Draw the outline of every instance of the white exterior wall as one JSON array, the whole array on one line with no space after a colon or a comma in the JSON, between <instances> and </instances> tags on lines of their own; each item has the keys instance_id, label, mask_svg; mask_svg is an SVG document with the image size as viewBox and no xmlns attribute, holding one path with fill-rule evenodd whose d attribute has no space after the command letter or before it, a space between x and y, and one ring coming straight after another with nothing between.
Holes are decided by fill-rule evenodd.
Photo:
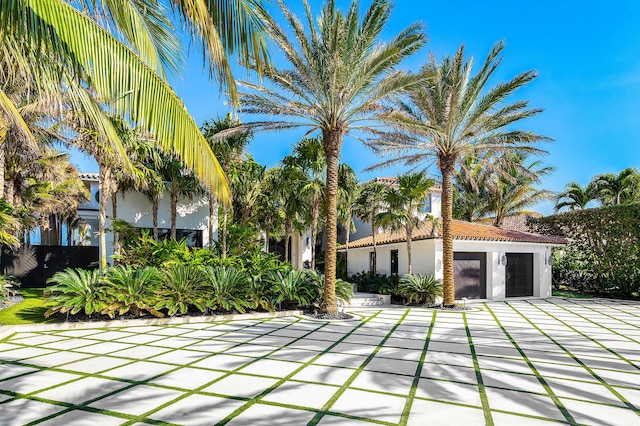
<instances>
[{"instance_id":1,"label":"white exterior wall","mask_svg":"<svg viewBox=\"0 0 640 426\"><path fill-rule=\"evenodd\" d=\"M201 230L203 237L202 241L204 247L208 246L209 240L208 222L209 218L209 202L207 197L189 199L180 197L178 203L176 225L177 229ZM117 193L117 217L128 222L137 227L144 228L153 228L152 206L146 196L138 192ZM90 181L91 200L80 206L82 218L91 226L91 245L99 246L98 231L98 204L96 196L98 189L98 181ZM158 228L171 228L171 206L169 193L165 192L159 202L158 215ZM113 236L111 232L106 232L107 248L107 258L113 254ZM112 210L111 199L107 199L107 218L105 228L111 228ZM214 225L214 240L217 239L217 207L215 216L213 221Z\"/></svg>"},{"instance_id":2,"label":"white exterior wall","mask_svg":"<svg viewBox=\"0 0 640 426\"><path fill-rule=\"evenodd\" d=\"M551 297L551 266L546 264L545 260L551 254L551 246L542 244L486 241L468 241L454 240L454 252L483 252L487 253L486 271L487 275L487 300L505 300L505 266L498 261L504 253L533 253L533 265L534 297ZM426 239L412 242L412 265L413 273L420 274L434 274L436 278L442 279L443 275L442 258L442 239ZM397 248L399 257L398 268L399 276L407 273L408 268L406 242L386 244L377 247L377 273L390 275L390 251ZM350 249L348 257L348 275L364 271L369 271L369 257L372 247Z\"/></svg>"}]
</instances>

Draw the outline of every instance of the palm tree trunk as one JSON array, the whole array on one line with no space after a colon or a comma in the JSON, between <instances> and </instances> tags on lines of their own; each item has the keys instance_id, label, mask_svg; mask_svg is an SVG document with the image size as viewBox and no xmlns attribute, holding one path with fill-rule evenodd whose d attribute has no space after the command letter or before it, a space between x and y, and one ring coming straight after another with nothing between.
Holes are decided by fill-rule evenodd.
<instances>
[{"instance_id":1,"label":"palm tree trunk","mask_svg":"<svg viewBox=\"0 0 640 426\"><path fill-rule=\"evenodd\" d=\"M285 221L285 231L284 252L285 250L284 257L284 261L287 262L289 261L289 249L290 249L289 245L290 237L292 232L291 231L292 226L290 218L286 218Z\"/></svg>"},{"instance_id":2,"label":"palm tree trunk","mask_svg":"<svg viewBox=\"0 0 640 426\"><path fill-rule=\"evenodd\" d=\"M311 230L311 270L315 270L316 250L317 231L320 206L320 200L314 200L313 205L312 217Z\"/></svg>"},{"instance_id":3,"label":"palm tree trunk","mask_svg":"<svg viewBox=\"0 0 640 426\"><path fill-rule=\"evenodd\" d=\"M350 216L348 222L346 229L346 236L345 257L345 277L344 277L346 280L348 273L348 263L349 245L350 235L351 221L352 221Z\"/></svg>"},{"instance_id":4,"label":"palm tree trunk","mask_svg":"<svg viewBox=\"0 0 640 426\"><path fill-rule=\"evenodd\" d=\"M442 234L443 256L443 285L444 293L443 304L446 308L455 306L454 274L453 261L453 244L452 221L452 176L455 163L447 159L440 159L439 164L441 169L442 179Z\"/></svg>"},{"instance_id":5,"label":"palm tree trunk","mask_svg":"<svg viewBox=\"0 0 640 426\"><path fill-rule=\"evenodd\" d=\"M209 235L209 247L213 249L214 240L213 242L214 233L213 228L214 224L215 204L215 199L212 193L209 198L209 217L208 221Z\"/></svg>"},{"instance_id":6,"label":"palm tree trunk","mask_svg":"<svg viewBox=\"0 0 640 426\"><path fill-rule=\"evenodd\" d=\"M176 239L176 228L177 216L178 190L178 186L176 182L172 182L171 185L170 201L171 207L171 238Z\"/></svg>"},{"instance_id":7,"label":"palm tree trunk","mask_svg":"<svg viewBox=\"0 0 640 426\"><path fill-rule=\"evenodd\" d=\"M113 242L114 252L115 256L120 254L120 249L121 249L119 241L119 237L114 228L113 231ZM116 191L115 191L111 198L112 204L112 220L116 219L117 217L117 196L118 192Z\"/></svg>"},{"instance_id":8,"label":"palm tree trunk","mask_svg":"<svg viewBox=\"0 0 640 426\"><path fill-rule=\"evenodd\" d=\"M372 213L371 220L372 232L373 254L372 270L371 273L374 278L377 274L377 258L376 237L376 231L377 231L374 224L375 218L374 220L375 215L373 214Z\"/></svg>"},{"instance_id":9,"label":"palm tree trunk","mask_svg":"<svg viewBox=\"0 0 640 426\"><path fill-rule=\"evenodd\" d=\"M228 209L226 205L223 208L223 217L222 230L223 228L222 237L222 258L226 258L227 254L227 229L228 213Z\"/></svg>"},{"instance_id":10,"label":"palm tree trunk","mask_svg":"<svg viewBox=\"0 0 640 426\"><path fill-rule=\"evenodd\" d=\"M14 206L18 205L15 203L15 199L14 188L15 188L14 181L13 179L4 177L4 173L3 175L3 179L4 183L3 185L5 201L7 201L10 205Z\"/></svg>"},{"instance_id":11,"label":"palm tree trunk","mask_svg":"<svg viewBox=\"0 0 640 426\"><path fill-rule=\"evenodd\" d=\"M152 215L153 237L155 241L158 241L159 237L158 226L158 220L159 200L159 196L160 195L156 194L153 196L152 203Z\"/></svg>"},{"instance_id":12,"label":"palm tree trunk","mask_svg":"<svg viewBox=\"0 0 640 426\"><path fill-rule=\"evenodd\" d=\"M0 199L5 197L4 185L5 187L5 144L6 134L7 128L0 122Z\"/></svg>"},{"instance_id":13,"label":"palm tree trunk","mask_svg":"<svg viewBox=\"0 0 640 426\"><path fill-rule=\"evenodd\" d=\"M107 267L106 244L105 224L106 222L106 210L109 184L111 177L111 171L108 167L100 166L99 193L100 194L99 201L99 241L100 263L100 271L104 271Z\"/></svg>"},{"instance_id":14,"label":"palm tree trunk","mask_svg":"<svg viewBox=\"0 0 640 426\"><path fill-rule=\"evenodd\" d=\"M327 166L326 181L326 232L325 255L325 268L324 272L325 284L323 303L323 309L330 314L337 314L337 305L335 292L336 274L337 238L337 208L339 156L343 137L341 129L323 133L323 145L325 153Z\"/></svg>"},{"instance_id":15,"label":"palm tree trunk","mask_svg":"<svg viewBox=\"0 0 640 426\"><path fill-rule=\"evenodd\" d=\"M412 274L412 246L411 248L412 240L412 230L408 228L406 233L407 241L407 248L408 268L408 275Z\"/></svg>"}]
</instances>

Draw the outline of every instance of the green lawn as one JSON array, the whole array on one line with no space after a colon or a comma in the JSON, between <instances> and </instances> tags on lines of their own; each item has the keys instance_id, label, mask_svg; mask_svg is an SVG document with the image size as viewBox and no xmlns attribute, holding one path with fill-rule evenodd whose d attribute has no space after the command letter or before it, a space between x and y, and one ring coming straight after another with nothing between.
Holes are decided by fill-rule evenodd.
<instances>
[{"instance_id":1,"label":"green lawn","mask_svg":"<svg viewBox=\"0 0 640 426\"><path fill-rule=\"evenodd\" d=\"M0 324L6 325L30 324L59 322L56 317L48 318L44 318L44 314L48 309L52 305L42 298L43 289L29 288L24 288L19 290L20 294L25 298L22 302L8 308L0 310Z\"/></svg>"},{"instance_id":2,"label":"green lawn","mask_svg":"<svg viewBox=\"0 0 640 426\"><path fill-rule=\"evenodd\" d=\"M568 290L555 290L555 288L552 292L553 296L569 298L592 298L593 296L582 293L577 292Z\"/></svg>"}]
</instances>

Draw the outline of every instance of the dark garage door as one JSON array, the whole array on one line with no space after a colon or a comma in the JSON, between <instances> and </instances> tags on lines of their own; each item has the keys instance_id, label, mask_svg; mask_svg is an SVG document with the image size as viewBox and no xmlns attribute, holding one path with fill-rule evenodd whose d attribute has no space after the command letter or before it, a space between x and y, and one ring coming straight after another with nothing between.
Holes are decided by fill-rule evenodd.
<instances>
[{"instance_id":1,"label":"dark garage door","mask_svg":"<svg viewBox=\"0 0 640 426\"><path fill-rule=\"evenodd\" d=\"M454 252L454 278L455 298L458 299L465 297L469 299L486 299L486 253L460 252Z\"/></svg>"},{"instance_id":2,"label":"dark garage door","mask_svg":"<svg viewBox=\"0 0 640 426\"><path fill-rule=\"evenodd\" d=\"M506 273L506 297L516 297L533 296L533 253L506 253L507 258Z\"/></svg>"}]
</instances>

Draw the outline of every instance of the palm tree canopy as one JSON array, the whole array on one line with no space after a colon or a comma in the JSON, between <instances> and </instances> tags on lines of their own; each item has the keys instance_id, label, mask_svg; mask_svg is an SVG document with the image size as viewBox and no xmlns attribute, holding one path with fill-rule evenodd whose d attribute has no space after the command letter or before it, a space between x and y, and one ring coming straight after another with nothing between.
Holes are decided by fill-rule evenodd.
<instances>
[{"instance_id":1,"label":"palm tree canopy","mask_svg":"<svg viewBox=\"0 0 640 426\"><path fill-rule=\"evenodd\" d=\"M465 61L463 45L453 57L445 57L439 64L433 55L421 71L424 83L412 90L408 102L401 102L384 115L384 119L393 127L395 131L383 133L369 144L376 152L394 157L371 168L377 168L398 163L427 166L436 162L440 169L447 162L453 168L463 157L474 156L482 167L494 168L491 157L483 154L490 152L497 154L516 150L523 152L539 154L545 153L534 144L552 139L527 131L510 129L512 125L522 120L539 114L542 110L529 108L528 101L517 101L507 104L507 98L520 88L535 79L537 74L533 71L521 73L509 81L500 83L489 89L485 87L502 60L503 43L497 42L476 75L472 74L473 58Z\"/></svg>"},{"instance_id":2,"label":"palm tree canopy","mask_svg":"<svg viewBox=\"0 0 640 426\"><path fill-rule=\"evenodd\" d=\"M640 181L640 175L636 169L628 168L617 174L611 173L601 174L594 177L592 181L597 197L604 205L615 205L632 203L638 200L637 191Z\"/></svg>"},{"instance_id":3,"label":"palm tree canopy","mask_svg":"<svg viewBox=\"0 0 640 426\"><path fill-rule=\"evenodd\" d=\"M397 179L397 187L388 189L386 197L387 210L379 214L379 218L380 222L384 228L395 230L408 227L412 228L419 225L425 218L422 213L428 204L427 197L429 197L430 192L435 183L433 179L427 178L423 173L417 172L401 174Z\"/></svg>"},{"instance_id":4,"label":"palm tree canopy","mask_svg":"<svg viewBox=\"0 0 640 426\"><path fill-rule=\"evenodd\" d=\"M282 116L293 120L250 123L246 126L275 130L297 127L306 127L309 133L316 131L324 133L339 129L344 135L355 129L367 130L368 126L362 123L375 117L379 102L394 94L411 87L416 81L417 77L393 69L399 63L422 47L426 41L426 36L418 24L410 26L388 43L380 44L378 39L391 13L391 6L386 0L374 0L360 23L359 3L354 1L346 14L336 9L334 0L327 1L316 22L313 16L309 4L304 0L308 28L279 0L287 22L293 31L292 39L271 17L267 18L269 32L292 67L286 70L268 66L264 71L265 78L273 84L272 88L245 82L240 83L248 89L239 93L244 112Z\"/></svg>"},{"instance_id":5,"label":"palm tree canopy","mask_svg":"<svg viewBox=\"0 0 640 426\"><path fill-rule=\"evenodd\" d=\"M557 212L566 207L570 210L582 210L586 208L587 204L595 199L595 187L591 182L584 187L574 181L566 185L563 192L559 193L556 197L555 211Z\"/></svg>"}]
</instances>

